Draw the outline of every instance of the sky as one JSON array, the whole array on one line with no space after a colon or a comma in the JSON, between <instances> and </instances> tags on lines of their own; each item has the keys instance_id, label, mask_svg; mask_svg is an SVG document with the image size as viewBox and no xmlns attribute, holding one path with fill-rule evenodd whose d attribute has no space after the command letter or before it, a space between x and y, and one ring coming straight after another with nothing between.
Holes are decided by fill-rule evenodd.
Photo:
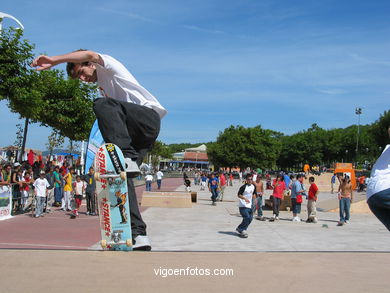
<instances>
[{"instance_id":1,"label":"sky","mask_svg":"<svg viewBox=\"0 0 390 293\"><path fill-rule=\"evenodd\" d=\"M362 107L361 124L373 123L389 107L388 98L390 94L390 1L348 0L297 1L279 0L165 0L55 1L38 0L34 1L2 0L0 11L14 16L25 26L24 37L36 45L35 54L59 55L82 48L113 56L125 65L141 84L153 94L169 112L163 119L159 140L165 143L198 142L215 141L219 133L231 125L256 126L279 131L288 135L309 128L314 122L324 129L343 128L357 123L356 107ZM16 113L10 113L4 100L0 105L0 146L12 145L16 137L16 124L23 122ZM27 147L44 150L51 129L33 123L28 130ZM5 19L2 26L17 26L13 21Z\"/></svg>"}]
</instances>

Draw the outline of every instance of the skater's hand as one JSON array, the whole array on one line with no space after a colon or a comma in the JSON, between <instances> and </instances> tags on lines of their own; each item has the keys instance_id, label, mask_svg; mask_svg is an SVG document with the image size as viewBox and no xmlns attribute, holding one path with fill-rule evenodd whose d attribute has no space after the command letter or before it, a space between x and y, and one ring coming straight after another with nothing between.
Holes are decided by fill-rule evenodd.
<instances>
[{"instance_id":1,"label":"skater's hand","mask_svg":"<svg viewBox=\"0 0 390 293\"><path fill-rule=\"evenodd\" d=\"M51 57L43 55L39 55L31 64L31 67L36 67L37 72L38 71L50 69L52 67L56 65L55 61Z\"/></svg>"}]
</instances>

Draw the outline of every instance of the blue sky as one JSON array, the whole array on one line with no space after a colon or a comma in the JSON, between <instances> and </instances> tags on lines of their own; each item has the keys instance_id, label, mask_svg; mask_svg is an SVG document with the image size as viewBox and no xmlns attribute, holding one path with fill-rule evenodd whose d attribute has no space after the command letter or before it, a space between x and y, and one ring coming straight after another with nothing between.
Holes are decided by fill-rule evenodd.
<instances>
[{"instance_id":1,"label":"blue sky","mask_svg":"<svg viewBox=\"0 0 390 293\"><path fill-rule=\"evenodd\" d=\"M222 130L232 124L249 127L257 125L289 134L308 128L314 122L327 129L347 126L358 123L354 110L357 106L363 107L362 124L373 123L384 110L389 110L390 81L390 1L346 1L324 0L320 1L244 0L239 1L217 0L180 1L172 0L148 1L117 0L111 1L29 1L3 0L0 11L13 15L25 25L25 37L36 44L36 52L51 55L59 55L82 47L113 56L124 64L143 86L156 96L169 112L163 120L159 139L165 143L214 141ZM0 120L1 126L0 147L14 143L18 115L10 113L5 102L0 102ZM27 147L44 149L50 130L31 124ZM13 24L11 20L5 20L4 27Z\"/></svg>"}]
</instances>

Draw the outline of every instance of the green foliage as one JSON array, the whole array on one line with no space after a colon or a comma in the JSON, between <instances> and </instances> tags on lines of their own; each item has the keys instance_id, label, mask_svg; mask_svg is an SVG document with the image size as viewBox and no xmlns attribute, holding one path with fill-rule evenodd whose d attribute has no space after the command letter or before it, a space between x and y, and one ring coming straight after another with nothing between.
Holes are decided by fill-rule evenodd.
<instances>
[{"instance_id":1,"label":"green foliage","mask_svg":"<svg viewBox=\"0 0 390 293\"><path fill-rule=\"evenodd\" d=\"M388 129L390 126L390 110L386 110L388 111L384 111L384 113L380 115L379 119L373 124L371 129L374 141L379 146L377 147L382 147L382 150L385 146L385 145L389 143L389 136Z\"/></svg>"},{"instance_id":2,"label":"green foliage","mask_svg":"<svg viewBox=\"0 0 390 293\"><path fill-rule=\"evenodd\" d=\"M152 165L154 166L158 166L161 158L166 159L171 159L172 157L172 153L168 146L163 143L160 141L156 141L151 152L150 151Z\"/></svg>"},{"instance_id":3,"label":"green foliage","mask_svg":"<svg viewBox=\"0 0 390 293\"><path fill-rule=\"evenodd\" d=\"M246 128L242 126L231 126L220 133L216 142L209 145L208 148L208 153L209 159L216 167L237 167L244 168L248 167L255 168L260 168L264 169L273 167L276 160L279 154L281 145L280 140L281 134L271 130L261 128L261 126L257 126L252 128Z\"/></svg>"},{"instance_id":4,"label":"green foliage","mask_svg":"<svg viewBox=\"0 0 390 293\"><path fill-rule=\"evenodd\" d=\"M82 83L78 80L67 79L62 71L54 70L37 72L29 66L33 59L32 49L35 47L26 40L21 40L22 34L21 30L10 29L1 31L0 40L0 99L7 99L9 108L12 112L19 113L21 117L28 118L34 123L39 123L44 126L49 126L59 131L59 133L73 140L80 140L87 139L91 127L95 118L92 108L92 101L96 94L96 87Z\"/></svg>"}]
</instances>

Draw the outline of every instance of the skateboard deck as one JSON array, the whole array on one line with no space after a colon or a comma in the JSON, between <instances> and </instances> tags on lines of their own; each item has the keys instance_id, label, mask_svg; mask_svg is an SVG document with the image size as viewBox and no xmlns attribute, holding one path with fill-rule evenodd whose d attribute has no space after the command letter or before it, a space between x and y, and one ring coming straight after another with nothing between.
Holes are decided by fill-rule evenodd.
<instances>
[{"instance_id":1,"label":"skateboard deck","mask_svg":"<svg viewBox=\"0 0 390 293\"><path fill-rule=\"evenodd\" d=\"M132 250L132 238L127 183L125 170L124 157L121 150L115 145L106 143L100 146L97 150L94 162L96 184L97 200L100 221L101 235L101 245L103 249L112 250L123 250L128 251Z\"/></svg>"}]
</instances>

